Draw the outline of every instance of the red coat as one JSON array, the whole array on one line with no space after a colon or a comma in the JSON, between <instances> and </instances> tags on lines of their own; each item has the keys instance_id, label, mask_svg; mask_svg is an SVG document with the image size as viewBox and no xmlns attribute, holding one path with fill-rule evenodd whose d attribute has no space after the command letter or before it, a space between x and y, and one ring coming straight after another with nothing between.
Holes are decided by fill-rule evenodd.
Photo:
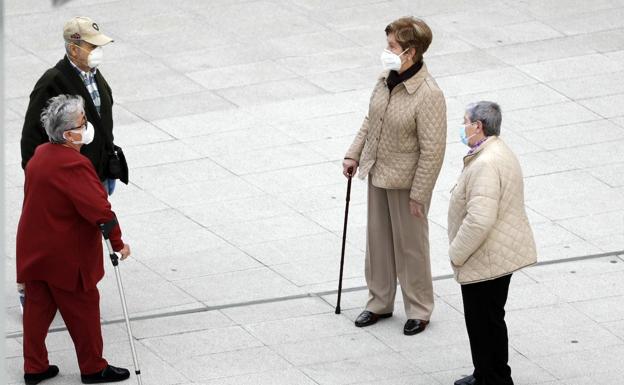
<instances>
[{"instance_id":1,"label":"red coat","mask_svg":"<svg viewBox=\"0 0 624 385\"><path fill-rule=\"evenodd\" d=\"M84 289L93 289L104 274L103 259L102 235L98 225L107 222L115 217L105 191L91 162L77 151L59 144L46 143L38 146L33 157L27 164L26 171L23 208L18 227L17 238L17 282L41 280L61 289L72 291L77 289L80 280ZM119 226L115 226L111 233L110 237L114 250L119 251L124 247Z\"/></svg>"}]
</instances>

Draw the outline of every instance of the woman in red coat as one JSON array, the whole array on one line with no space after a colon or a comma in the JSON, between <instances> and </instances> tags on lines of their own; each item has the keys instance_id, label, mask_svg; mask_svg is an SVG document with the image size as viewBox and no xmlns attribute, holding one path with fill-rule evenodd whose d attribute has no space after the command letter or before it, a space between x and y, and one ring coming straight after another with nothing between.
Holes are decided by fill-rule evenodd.
<instances>
[{"instance_id":1,"label":"woman in red coat","mask_svg":"<svg viewBox=\"0 0 624 385\"><path fill-rule=\"evenodd\" d=\"M79 96L61 95L50 99L40 117L51 142L38 146L26 169L23 208L18 227L17 240L17 281L25 284L26 298L23 317L24 377L26 384L35 384L57 375L59 368L49 364L45 339L56 312L60 311L75 346L83 383L98 383L122 381L129 377L128 370L110 366L102 356L103 345L100 322L98 281L104 276L102 238L99 225L115 220L107 195L90 161L80 153L81 146L93 140L93 128L85 117L83 99ZM120 227L116 225L110 236L114 250L120 253L122 261L130 255L130 246L122 242Z\"/></svg>"}]
</instances>

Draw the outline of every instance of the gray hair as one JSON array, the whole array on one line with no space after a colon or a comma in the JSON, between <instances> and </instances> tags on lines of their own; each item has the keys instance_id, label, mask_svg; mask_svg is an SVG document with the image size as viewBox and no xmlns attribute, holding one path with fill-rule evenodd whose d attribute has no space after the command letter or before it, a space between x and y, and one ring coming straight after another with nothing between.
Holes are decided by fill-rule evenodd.
<instances>
[{"instance_id":1,"label":"gray hair","mask_svg":"<svg viewBox=\"0 0 624 385\"><path fill-rule=\"evenodd\" d=\"M65 52L69 57L70 51L69 49L70 45L75 45L80 47L82 44L82 40L72 39L66 39L65 42Z\"/></svg>"},{"instance_id":2,"label":"gray hair","mask_svg":"<svg viewBox=\"0 0 624 385\"><path fill-rule=\"evenodd\" d=\"M42 112L40 118L42 124L49 138L50 142L58 144L62 144L67 141L63 136L64 132L75 128L76 119L79 115L84 113L84 101L82 97L78 95L61 95L50 98Z\"/></svg>"},{"instance_id":3,"label":"gray hair","mask_svg":"<svg viewBox=\"0 0 624 385\"><path fill-rule=\"evenodd\" d=\"M471 122L480 121L482 122L483 129L485 136L497 136L500 134L500 130L502 119L502 115L500 106L497 103L488 101L480 101L475 103L469 104L466 108L466 112Z\"/></svg>"}]
</instances>

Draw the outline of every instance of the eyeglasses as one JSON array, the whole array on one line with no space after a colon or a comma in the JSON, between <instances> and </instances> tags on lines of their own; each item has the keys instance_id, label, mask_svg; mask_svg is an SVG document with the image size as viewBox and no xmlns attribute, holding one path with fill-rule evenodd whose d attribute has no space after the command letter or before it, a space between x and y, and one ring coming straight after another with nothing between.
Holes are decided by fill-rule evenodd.
<instances>
[{"instance_id":1,"label":"eyeglasses","mask_svg":"<svg viewBox=\"0 0 624 385\"><path fill-rule=\"evenodd\" d=\"M81 126L75 127L70 128L70 129L64 131L82 130L86 128L88 122L85 117L84 122Z\"/></svg>"}]
</instances>

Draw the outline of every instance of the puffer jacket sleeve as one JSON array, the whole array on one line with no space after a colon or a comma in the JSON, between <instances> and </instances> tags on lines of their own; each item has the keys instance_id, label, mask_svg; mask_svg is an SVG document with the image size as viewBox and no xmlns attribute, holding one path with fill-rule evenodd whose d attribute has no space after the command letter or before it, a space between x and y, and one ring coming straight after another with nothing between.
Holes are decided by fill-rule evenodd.
<instances>
[{"instance_id":1,"label":"puffer jacket sleeve","mask_svg":"<svg viewBox=\"0 0 624 385\"><path fill-rule=\"evenodd\" d=\"M345 157L346 158L355 160L359 162L360 158L366 139L368 133L369 125L369 119L367 115L363 122L361 127L346 154Z\"/></svg>"},{"instance_id":2,"label":"puffer jacket sleeve","mask_svg":"<svg viewBox=\"0 0 624 385\"><path fill-rule=\"evenodd\" d=\"M417 166L412 184L410 195L411 199L423 204L430 201L433 190L443 162L445 152L447 127L446 118L446 106L444 96L441 90L437 89L432 91L430 95L423 100L417 111L417 133L420 153Z\"/></svg>"},{"instance_id":3,"label":"puffer jacket sleeve","mask_svg":"<svg viewBox=\"0 0 624 385\"><path fill-rule=\"evenodd\" d=\"M468 177L466 188L466 209L467 213L462 222L455 237L451 242L449 250L449 255L453 264L461 267L470 257L486 240L497 219L501 189L500 184L500 176L497 169L491 165L484 163L472 169Z\"/></svg>"}]
</instances>

